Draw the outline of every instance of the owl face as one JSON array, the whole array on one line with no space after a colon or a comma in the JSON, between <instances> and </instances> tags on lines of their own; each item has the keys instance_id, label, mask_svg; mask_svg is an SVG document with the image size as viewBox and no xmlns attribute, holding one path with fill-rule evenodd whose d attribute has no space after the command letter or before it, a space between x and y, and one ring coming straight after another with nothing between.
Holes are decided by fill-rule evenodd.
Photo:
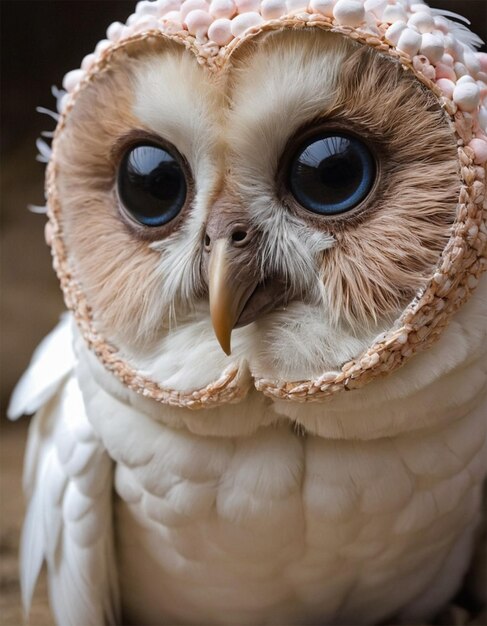
<instances>
[{"instance_id":1,"label":"owl face","mask_svg":"<svg viewBox=\"0 0 487 626\"><path fill-rule=\"evenodd\" d=\"M429 277L449 236L459 192L458 162L454 137L436 98L398 63L340 35L315 29L266 33L243 44L217 72L197 63L192 52L165 38L139 40L114 52L109 68L99 74L80 92L57 140L56 182L62 209L61 223L73 273L84 291L96 328L136 367L167 387L186 390L214 382L231 362L247 369L251 376L299 381L336 368L368 347L379 333L386 331Z\"/></svg>"}]
</instances>

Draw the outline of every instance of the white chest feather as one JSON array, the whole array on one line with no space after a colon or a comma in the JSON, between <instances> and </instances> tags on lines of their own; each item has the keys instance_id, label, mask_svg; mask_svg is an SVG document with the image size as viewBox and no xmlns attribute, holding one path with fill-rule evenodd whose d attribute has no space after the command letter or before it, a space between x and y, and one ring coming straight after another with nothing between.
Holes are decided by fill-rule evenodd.
<instances>
[{"instance_id":1,"label":"white chest feather","mask_svg":"<svg viewBox=\"0 0 487 626\"><path fill-rule=\"evenodd\" d=\"M332 439L306 433L278 414L275 406L254 392L242 404L226 407L229 420L245 413L254 402L267 424L246 437L205 437L158 423L127 404L116 401L99 388L87 389L89 415L116 465L115 485L119 498L116 508L116 533L122 596L126 614L138 624L187 623L237 624L372 623L410 606L428 589L429 601L422 613L433 610L454 592L470 559L470 538L479 514L482 481L487 468L485 405L473 384L469 398L459 407L454 401L446 423L397 435L366 440ZM422 391L407 400L416 423L428 423L430 403L425 403L425 414L421 415ZM360 412L364 422L384 412L384 405ZM401 415L401 401L387 401L387 412ZM322 421L332 420L332 412L321 406ZM448 566L448 581L441 580L441 572Z\"/></svg>"},{"instance_id":2,"label":"white chest feather","mask_svg":"<svg viewBox=\"0 0 487 626\"><path fill-rule=\"evenodd\" d=\"M430 618L456 592L471 557L473 531L481 513L481 486L487 472L487 371L484 298L478 297L464 307L436 345L387 378L321 404L274 403L254 390L241 402L202 412L171 408L137 396L108 375L81 345L54 369L50 357L71 338L67 320L43 343L14 395L10 411L13 417L42 406L34 421L27 453L26 485L31 495L22 542L24 604L27 608L42 560L47 559L54 613L58 624L117 624L118 586L127 624L372 624L397 614L407 624ZM112 482L117 495L112 516Z\"/></svg>"},{"instance_id":3,"label":"white chest feather","mask_svg":"<svg viewBox=\"0 0 487 626\"><path fill-rule=\"evenodd\" d=\"M372 622L399 610L434 582L457 540L476 520L486 455L484 419L477 410L468 419L427 435L364 442L334 441L296 434L288 424L261 429L253 437L237 439L207 439L157 426L151 434L152 452L134 464L117 463L116 489L121 498L117 508L117 532L120 550L122 595L129 614L148 624L166 623L306 623L320 620L329 623ZM459 562L454 563L450 575L457 584L468 558L468 550Z\"/></svg>"},{"instance_id":4,"label":"white chest feather","mask_svg":"<svg viewBox=\"0 0 487 626\"><path fill-rule=\"evenodd\" d=\"M470 559L472 533L480 514L481 485L487 471L486 368L483 322L464 328L460 316L433 350L418 356L414 363L397 374L328 403L312 405L275 403L254 391L243 402L202 413L161 407L156 418L143 410L147 405L119 389L115 395L100 387L82 358L78 372L90 420L115 463L116 531L122 601L127 617L135 623L242 624L373 623L399 612L420 619L432 614L456 591ZM212 419L225 436L199 434Z\"/></svg>"}]
</instances>

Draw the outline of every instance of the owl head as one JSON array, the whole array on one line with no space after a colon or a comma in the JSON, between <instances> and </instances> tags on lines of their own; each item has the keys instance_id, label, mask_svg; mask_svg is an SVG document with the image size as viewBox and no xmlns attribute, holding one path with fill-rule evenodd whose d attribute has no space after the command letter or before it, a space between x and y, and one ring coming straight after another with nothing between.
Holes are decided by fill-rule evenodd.
<instances>
[{"instance_id":1,"label":"owl head","mask_svg":"<svg viewBox=\"0 0 487 626\"><path fill-rule=\"evenodd\" d=\"M487 233L482 215L487 151L486 126L487 56L474 52L478 39L461 24L417 1L347 0L217 0L157 0L140 2L125 24L115 23L80 68L66 75L47 176L47 195L54 262L68 303L91 350L125 385L159 401L196 408L237 400L253 385L269 395L299 400L318 400L338 391L361 386L380 374L391 372L438 337L453 312L467 299L485 265Z\"/></svg>"}]
</instances>

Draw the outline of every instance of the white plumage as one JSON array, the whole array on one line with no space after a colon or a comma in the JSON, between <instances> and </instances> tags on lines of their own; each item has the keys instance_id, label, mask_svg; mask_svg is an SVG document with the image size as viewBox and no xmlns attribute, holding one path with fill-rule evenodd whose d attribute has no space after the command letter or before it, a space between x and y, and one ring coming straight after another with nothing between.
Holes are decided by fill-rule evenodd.
<instances>
[{"instance_id":1,"label":"white plumage","mask_svg":"<svg viewBox=\"0 0 487 626\"><path fill-rule=\"evenodd\" d=\"M120 48L109 65L81 89L56 138L51 172L62 209L53 240L67 296L83 332L68 315L39 348L12 398L11 418L36 411L27 449L25 481L29 502L22 543L23 604L27 609L43 559L47 561L51 602L58 625L143 624L374 624L393 617L404 624L429 619L453 596L469 566L481 512L482 484L487 472L487 282L484 278L430 350L414 353L406 334L403 348L411 360L390 375L319 402L298 403L265 395L254 387L255 380L302 381L340 368L388 333L412 298L421 296L450 235L459 191L457 146L439 101L396 63L337 34L305 30L267 34L235 58L228 72L206 72L179 44L153 41L127 52ZM349 214L324 215L291 189L292 151L296 151L312 131L316 139L360 137L375 156L366 167L376 176ZM184 175L186 198L172 218L155 225L130 206L135 194L123 177L128 156L141 145L164 152L172 165L168 187ZM196 411L155 401L150 386L137 393L130 387L127 363L145 380L190 396L233 371L239 394L226 404ZM118 349L117 379L108 369L116 369L98 332ZM143 163L132 165L130 185L144 167ZM252 313L252 302L262 297L265 305ZM160 163L150 174L169 176ZM59 255L61 233L69 258ZM434 301L439 314L446 303Z\"/></svg>"},{"instance_id":2,"label":"white plumage","mask_svg":"<svg viewBox=\"0 0 487 626\"><path fill-rule=\"evenodd\" d=\"M159 406L146 413L145 400L128 391L100 369L92 372L81 340L75 341L77 356L67 379L62 367L41 383L53 394L35 418L28 452L26 479L32 494L22 542L24 600L27 605L43 558L48 559L53 608L59 624L87 624L114 623L119 587L128 621L147 624L373 623L399 611L406 621L427 619L453 595L468 567L472 552L473 532L479 520L482 483L487 467L485 308L487 304L487 280L475 295L457 316L436 346L390 377L323 406L274 403L254 392L242 403L202 413ZM66 334L69 322L66 318L50 338L26 377L58 356L55 338ZM46 400L44 389L33 387L36 393L17 397L14 417ZM112 470L116 492L117 569L112 551ZM223 436L208 437L192 433L215 419ZM232 422L228 437L225 420Z\"/></svg>"}]
</instances>

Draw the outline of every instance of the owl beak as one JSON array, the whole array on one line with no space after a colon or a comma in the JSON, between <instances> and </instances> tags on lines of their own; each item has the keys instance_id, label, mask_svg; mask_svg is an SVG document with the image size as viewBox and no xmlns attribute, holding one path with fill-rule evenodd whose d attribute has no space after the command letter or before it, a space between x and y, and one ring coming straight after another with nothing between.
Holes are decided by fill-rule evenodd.
<instances>
[{"instance_id":1,"label":"owl beak","mask_svg":"<svg viewBox=\"0 0 487 626\"><path fill-rule=\"evenodd\" d=\"M257 284L257 280L239 280L234 274L230 260L231 254L230 246L226 238L216 239L213 244L209 260L208 271L209 298L211 319L215 335L223 350L227 355L231 355L231 334L246 304L253 292Z\"/></svg>"}]
</instances>

